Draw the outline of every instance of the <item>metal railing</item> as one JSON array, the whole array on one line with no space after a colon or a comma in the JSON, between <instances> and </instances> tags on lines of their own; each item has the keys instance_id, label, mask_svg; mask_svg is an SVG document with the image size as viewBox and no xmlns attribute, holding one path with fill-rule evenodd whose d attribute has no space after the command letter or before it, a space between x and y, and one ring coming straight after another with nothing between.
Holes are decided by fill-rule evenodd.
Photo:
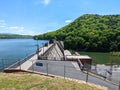
<instances>
[{"instance_id":1,"label":"metal railing","mask_svg":"<svg viewBox=\"0 0 120 90\"><path fill-rule=\"evenodd\" d=\"M19 60L7 68L15 68L19 66L24 63L24 62L28 60L36 54L37 53L34 53L30 55L25 57L26 58L21 59L17 59Z\"/></svg>"},{"instance_id":2,"label":"metal railing","mask_svg":"<svg viewBox=\"0 0 120 90\"><path fill-rule=\"evenodd\" d=\"M24 63L24 62L28 60L36 54L34 53L30 55L29 55L22 59L0 59L1 63L0 68L0 72L1 72L6 68L15 68L19 66Z\"/></svg>"},{"instance_id":3,"label":"metal railing","mask_svg":"<svg viewBox=\"0 0 120 90\"><path fill-rule=\"evenodd\" d=\"M82 71L83 69L83 65L79 59L77 60L78 66L79 66Z\"/></svg>"}]
</instances>

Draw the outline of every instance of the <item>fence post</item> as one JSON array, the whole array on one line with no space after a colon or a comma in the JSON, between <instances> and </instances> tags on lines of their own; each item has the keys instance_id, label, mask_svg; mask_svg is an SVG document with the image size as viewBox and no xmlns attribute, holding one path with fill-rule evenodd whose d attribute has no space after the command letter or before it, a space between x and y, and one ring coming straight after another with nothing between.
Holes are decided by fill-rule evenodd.
<instances>
[{"instance_id":1,"label":"fence post","mask_svg":"<svg viewBox=\"0 0 120 90\"><path fill-rule=\"evenodd\" d=\"M65 72L66 68L64 64L64 78L65 80L65 76L66 70Z\"/></svg>"},{"instance_id":2,"label":"fence post","mask_svg":"<svg viewBox=\"0 0 120 90\"><path fill-rule=\"evenodd\" d=\"M87 83L88 81L88 67L87 69L86 80Z\"/></svg>"},{"instance_id":3,"label":"fence post","mask_svg":"<svg viewBox=\"0 0 120 90\"><path fill-rule=\"evenodd\" d=\"M46 63L46 68L47 74L48 76L48 63Z\"/></svg>"},{"instance_id":4,"label":"fence post","mask_svg":"<svg viewBox=\"0 0 120 90\"><path fill-rule=\"evenodd\" d=\"M120 82L119 80L119 85L118 90L120 90Z\"/></svg>"}]
</instances>

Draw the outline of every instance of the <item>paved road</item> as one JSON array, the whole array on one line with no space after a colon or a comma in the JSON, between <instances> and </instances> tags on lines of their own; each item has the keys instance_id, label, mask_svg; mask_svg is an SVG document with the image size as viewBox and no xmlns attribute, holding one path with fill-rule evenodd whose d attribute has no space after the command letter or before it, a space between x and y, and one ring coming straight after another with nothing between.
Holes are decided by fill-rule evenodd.
<instances>
[{"instance_id":1,"label":"paved road","mask_svg":"<svg viewBox=\"0 0 120 90\"><path fill-rule=\"evenodd\" d=\"M43 66L36 66L35 62L34 65L29 68L29 70L33 70L39 72L51 74L65 77L81 80L86 81L86 74L81 71L78 66L77 63L68 61L50 61L40 60L38 61L39 60L35 61L43 64ZM107 82L104 80L97 78L93 76L89 75L88 78L88 82L96 84L103 86L108 87L108 90L118 90L118 86L112 84Z\"/></svg>"}]
</instances>

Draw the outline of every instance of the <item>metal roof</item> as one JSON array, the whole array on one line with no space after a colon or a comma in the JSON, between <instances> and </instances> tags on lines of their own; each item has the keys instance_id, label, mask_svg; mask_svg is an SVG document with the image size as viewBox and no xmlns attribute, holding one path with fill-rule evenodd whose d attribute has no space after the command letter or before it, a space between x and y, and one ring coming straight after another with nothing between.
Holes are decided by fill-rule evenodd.
<instances>
[{"instance_id":1,"label":"metal roof","mask_svg":"<svg viewBox=\"0 0 120 90\"><path fill-rule=\"evenodd\" d=\"M65 57L68 59L90 59L92 58L86 55L74 56L76 55L69 55Z\"/></svg>"},{"instance_id":2,"label":"metal roof","mask_svg":"<svg viewBox=\"0 0 120 90\"><path fill-rule=\"evenodd\" d=\"M70 55L72 55L69 50L64 50L64 54L65 56Z\"/></svg>"}]
</instances>

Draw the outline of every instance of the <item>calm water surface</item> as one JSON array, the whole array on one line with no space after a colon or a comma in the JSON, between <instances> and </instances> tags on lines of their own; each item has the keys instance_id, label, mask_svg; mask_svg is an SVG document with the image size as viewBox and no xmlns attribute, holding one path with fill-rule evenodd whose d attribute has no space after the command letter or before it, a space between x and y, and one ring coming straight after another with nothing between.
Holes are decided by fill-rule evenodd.
<instances>
[{"instance_id":1,"label":"calm water surface","mask_svg":"<svg viewBox=\"0 0 120 90\"><path fill-rule=\"evenodd\" d=\"M106 53L94 52L80 52L80 54L85 55L87 55L91 57L92 59L92 63L95 64L108 64L112 63L115 64L119 64L120 66L120 57L116 56L111 56L110 53Z\"/></svg>"},{"instance_id":2,"label":"calm water surface","mask_svg":"<svg viewBox=\"0 0 120 90\"><path fill-rule=\"evenodd\" d=\"M13 63L19 59L22 59L31 54L35 52L37 48L37 42L39 45L39 47L43 46L44 43L48 41L40 40L36 41L38 40L29 39L0 39L0 69L3 65L1 64L5 63L7 64L11 64ZM4 59L4 63L3 61Z\"/></svg>"}]
</instances>

